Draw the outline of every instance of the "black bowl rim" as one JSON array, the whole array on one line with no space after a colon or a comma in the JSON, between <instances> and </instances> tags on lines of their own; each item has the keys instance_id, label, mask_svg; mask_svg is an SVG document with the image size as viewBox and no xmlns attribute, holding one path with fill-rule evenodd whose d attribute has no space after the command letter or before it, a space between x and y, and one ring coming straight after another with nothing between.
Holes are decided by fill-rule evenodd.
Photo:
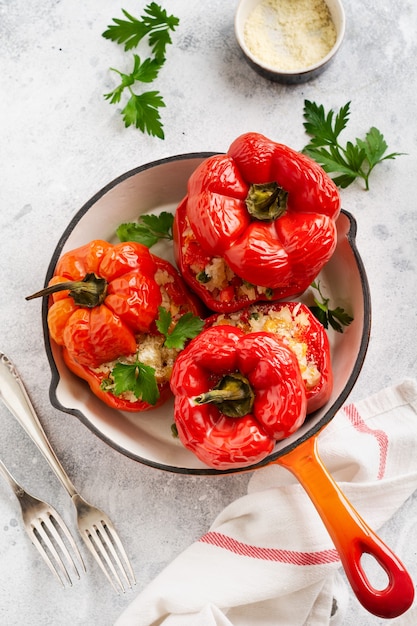
<instances>
[{"instance_id":1,"label":"black bowl rim","mask_svg":"<svg viewBox=\"0 0 417 626\"><path fill-rule=\"evenodd\" d=\"M125 456L142 464L153 468L173 473L195 475L219 475L240 473L254 470L268 465L286 454L311 437L317 434L325 425L331 421L337 412L342 406L351 392L362 368L370 339L371 319L371 303L370 290L364 265L356 245L357 224L355 218L343 208L341 212L349 219L349 229L347 233L347 239L355 258L361 280L362 291L364 306L364 322L359 350L350 376L342 391L320 420L290 444L271 454L262 461L245 468L219 470L212 468L187 468L162 464L136 455L111 440L92 424L80 410L64 407L59 400L56 393L60 377L53 355L49 334L47 322L48 300L44 299L42 305L42 323L45 348L51 371L51 380L49 390L49 396L51 404L60 411L75 416L92 432L111 447ZM62 234L55 249L48 267L45 280L46 287L52 277L63 248L69 236L85 213L105 194L120 183L137 174L148 169L175 161L199 158L204 159L218 153L212 152L196 152L172 156L150 162L130 170L111 181L100 190L78 210Z\"/></svg>"}]
</instances>

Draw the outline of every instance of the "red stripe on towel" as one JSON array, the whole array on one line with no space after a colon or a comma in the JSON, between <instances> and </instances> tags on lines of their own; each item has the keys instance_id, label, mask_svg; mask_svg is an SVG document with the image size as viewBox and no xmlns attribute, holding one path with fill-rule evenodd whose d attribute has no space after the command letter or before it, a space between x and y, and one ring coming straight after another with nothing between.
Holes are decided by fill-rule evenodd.
<instances>
[{"instance_id":1,"label":"red stripe on towel","mask_svg":"<svg viewBox=\"0 0 417 626\"><path fill-rule=\"evenodd\" d=\"M258 547L238 541L221 533L215 532L209 532L200 538L200 542L216 546L227 550L235 554L262 560L284 563L302 566L313 565L320 565L339 562L340 558L337 550L332 549L315 552L305 552Z\"/></svg>"},{"instance_id":2,"label":"red stripe on towel","mask_svg":"<svg viewBox=\"0 0 417 626\"><path fill-rule=\"evenodd\" d=\"M379 447L380 456L377 477L378 480L382 479L385 473L389 440L385 431L378 429L371 429L364 420L363 420L354 404L351 404L344 407L344 411L349 420L357 431L365 434L369 434L375 437Z\"/></svg>"}]
</instances>

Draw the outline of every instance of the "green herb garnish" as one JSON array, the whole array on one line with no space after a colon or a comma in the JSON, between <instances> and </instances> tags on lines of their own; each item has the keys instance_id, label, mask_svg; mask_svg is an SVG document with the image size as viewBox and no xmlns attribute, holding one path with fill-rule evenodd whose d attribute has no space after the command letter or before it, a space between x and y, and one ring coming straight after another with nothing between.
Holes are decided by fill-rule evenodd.
<instances>
[{"instance_id":1,"label":"green herb garnish","mask_svg":"<svg viewBox=\"0 0 417 626\"><path fill-rule=\"evenodd\" d=\"M358 178L363 178L365 185L365 189L369 190L369 176L376 165L387 159L394 159L404 153L394 152L386 155L388 147L383 135L377 128L373 127L366 133L365 140L356 138L354 142L348 141L344 148L340 143L339 138L342 131L346 128L350 113L350 101L341 108L335 116L333 109L326 113L323 106L310 101L304 100L304 127L306 131L312 138L302 151L320 164L327 173L335 175L334 182L342 188L346 188Z\"/></svg>"},{"instance_id":2,"label":"green herb garnish","mask_svg":"<svg viewBox=\"0 0 417 626\"><path fill-rule=\"evenodd\" d=\"M122 242L127 241L132 241L140 243L150 248L161 239L172 240L173 236L172 230L174 217L172 213L163 211L158 215L141 215L137 222L121 224L116 231L118 237Z\"/></svg>"},{"instance_id":3,"label":"green herb garnish","mask_svg":"<svg viewBox=\"0 0 417 626\"><path fill-rule=\"evenodd\" d=\"M165 107L165 103L159 91L148 91L138 94L132 89L137 82L150 83L154 81L165 62L166 46L172 43L170 31L174 31L179 22L177 17L170 15L155 2L152 2L144 8L144 15L138 19L129 14L126 10L121 9L126 19L113 18L113 22L101 36L124 46L125 52L135 48L146 38L153 55L142 60L137 54L133 54L133 69L128 75L114 68L109 68L118 74L121 80L119 85L115 89L103 96L113 104L121 103L122 95L127 91L129 98L121 112L126 127L133 125L144 133L164 139L163 127L159 113L159 109Z\"/></svg>"},{"instance_id":4,"label":"green herb garnish","mask_svg":"<svg viewBox=\"0 0 417 626\"><path fill-rule=\"evenodd\" d=\"M332 310L329 306L330 299L323 296L320 286L320 281L316 281L311 284L311 287L317 291L320 299L318 297L314 297L315 305L309 307L311 311L326 329L330 326L336 331L343 334L343 326L349 326L354 319L342 308L338 307Z\"/></svg>"},{"instance_id":5,"label":"green herb garnish","mask_svg":"<svg viewBox=\"0 0 417 626\"><path fill-rule=\"evenodd\" d=\"M196 280L201 283L204 284L209 282L211 278L211 277L203 270L196 275Z\"/></svg>"},{"instance_id":6,"label":"green herb garnish","mask_svg":"<svg viewBox=\"0 0 417 626\"><path fill-rule=\"evenodd\" d=\"M155 376L155 369L136 360L136 362L132 364L117 363L111 372L114 379L114 386L113 393L117 396L127 391L131 392L139 399L151 405L155 405L159 397L159 391Z\"/></svg>"},{"instance_id":7,"label":"green herb garnish","mask_svg":"<svg viewBox=\"0 0 417 626\"><path fill-rule=\"evenodd\" d=\"M103 34L104 38L117 42L119 44L124 44L125 51L136 48L144 37L148 37L152 51L156 59L163 59L165 56L166 46L172 43L169 31L174 31L179 22L178 18L172 15L168 16L166 10L161 8L157 3L153 2L144 8L144 15L138 19L129 14L126 10L122 9L122 12L127 19L126 20L115 18L113 20L114 24L110 25Z\"/></svg>"},{"instance_id":8,"label":"green herb garnish","mask_svg":"<svg viewBox=\"0 0 417 626\"><path fill-rule=\"evenodd\" d=\"M164 344L165 347L170 348L183 349L186 341L195 337L203 330L204 323L202 319L190 312L183 314L179 319L172 331L169 331L172 321L172 314L161 306L159 308L159 316L156 323L158 329L166 338Z\"/></svg>"}]
</instances>

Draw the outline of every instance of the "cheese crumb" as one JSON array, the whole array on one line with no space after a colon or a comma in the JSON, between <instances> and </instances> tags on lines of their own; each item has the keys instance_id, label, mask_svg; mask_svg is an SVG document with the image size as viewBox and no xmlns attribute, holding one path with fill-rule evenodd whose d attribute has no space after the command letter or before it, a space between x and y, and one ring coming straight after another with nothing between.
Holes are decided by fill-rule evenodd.
<instances>
[{"instance_id":1,"label":"cheese crumb","mask_svg":"<svg viewBox=\"0 0 417 626\"><path fill-rule=\"evenodd\" d=\"M252 54L265 64L287 71L302 69L314 65L327 55L336 43L337 35L327 4L322 0L262 0L249 15L244 30L245 42Z\"/></svg>"}]
</instances>

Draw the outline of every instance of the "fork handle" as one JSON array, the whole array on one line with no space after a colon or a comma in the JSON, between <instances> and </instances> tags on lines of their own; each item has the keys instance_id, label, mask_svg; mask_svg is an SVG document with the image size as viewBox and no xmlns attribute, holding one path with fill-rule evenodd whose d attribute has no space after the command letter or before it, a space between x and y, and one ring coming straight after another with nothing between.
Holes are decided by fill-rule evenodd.
<instances>
[{"instance_id":1,"label":"fork handle","mask_svg":"<svg viewBox=\"0 0 417 626\"><path fill-rule=\"evenodd\" d=\"M21 497L24 493L23 489L17 482L4 464L0 458L0 472L8 483L17 497Z\"/></svg>"},{"instance_id":2,"label":"fork handle","mask_svg":"<svg viewBox=\"0 0 417 626\"><path fill-rule=\"evenodd\" d=\"M71 497L72 498L77 492L74 486L64 470L51 445L41 424L26 390L22 380L14 365L4 353L0 352L0 397L4 403L39 449Z\"/></svg>"}]
</instances>

